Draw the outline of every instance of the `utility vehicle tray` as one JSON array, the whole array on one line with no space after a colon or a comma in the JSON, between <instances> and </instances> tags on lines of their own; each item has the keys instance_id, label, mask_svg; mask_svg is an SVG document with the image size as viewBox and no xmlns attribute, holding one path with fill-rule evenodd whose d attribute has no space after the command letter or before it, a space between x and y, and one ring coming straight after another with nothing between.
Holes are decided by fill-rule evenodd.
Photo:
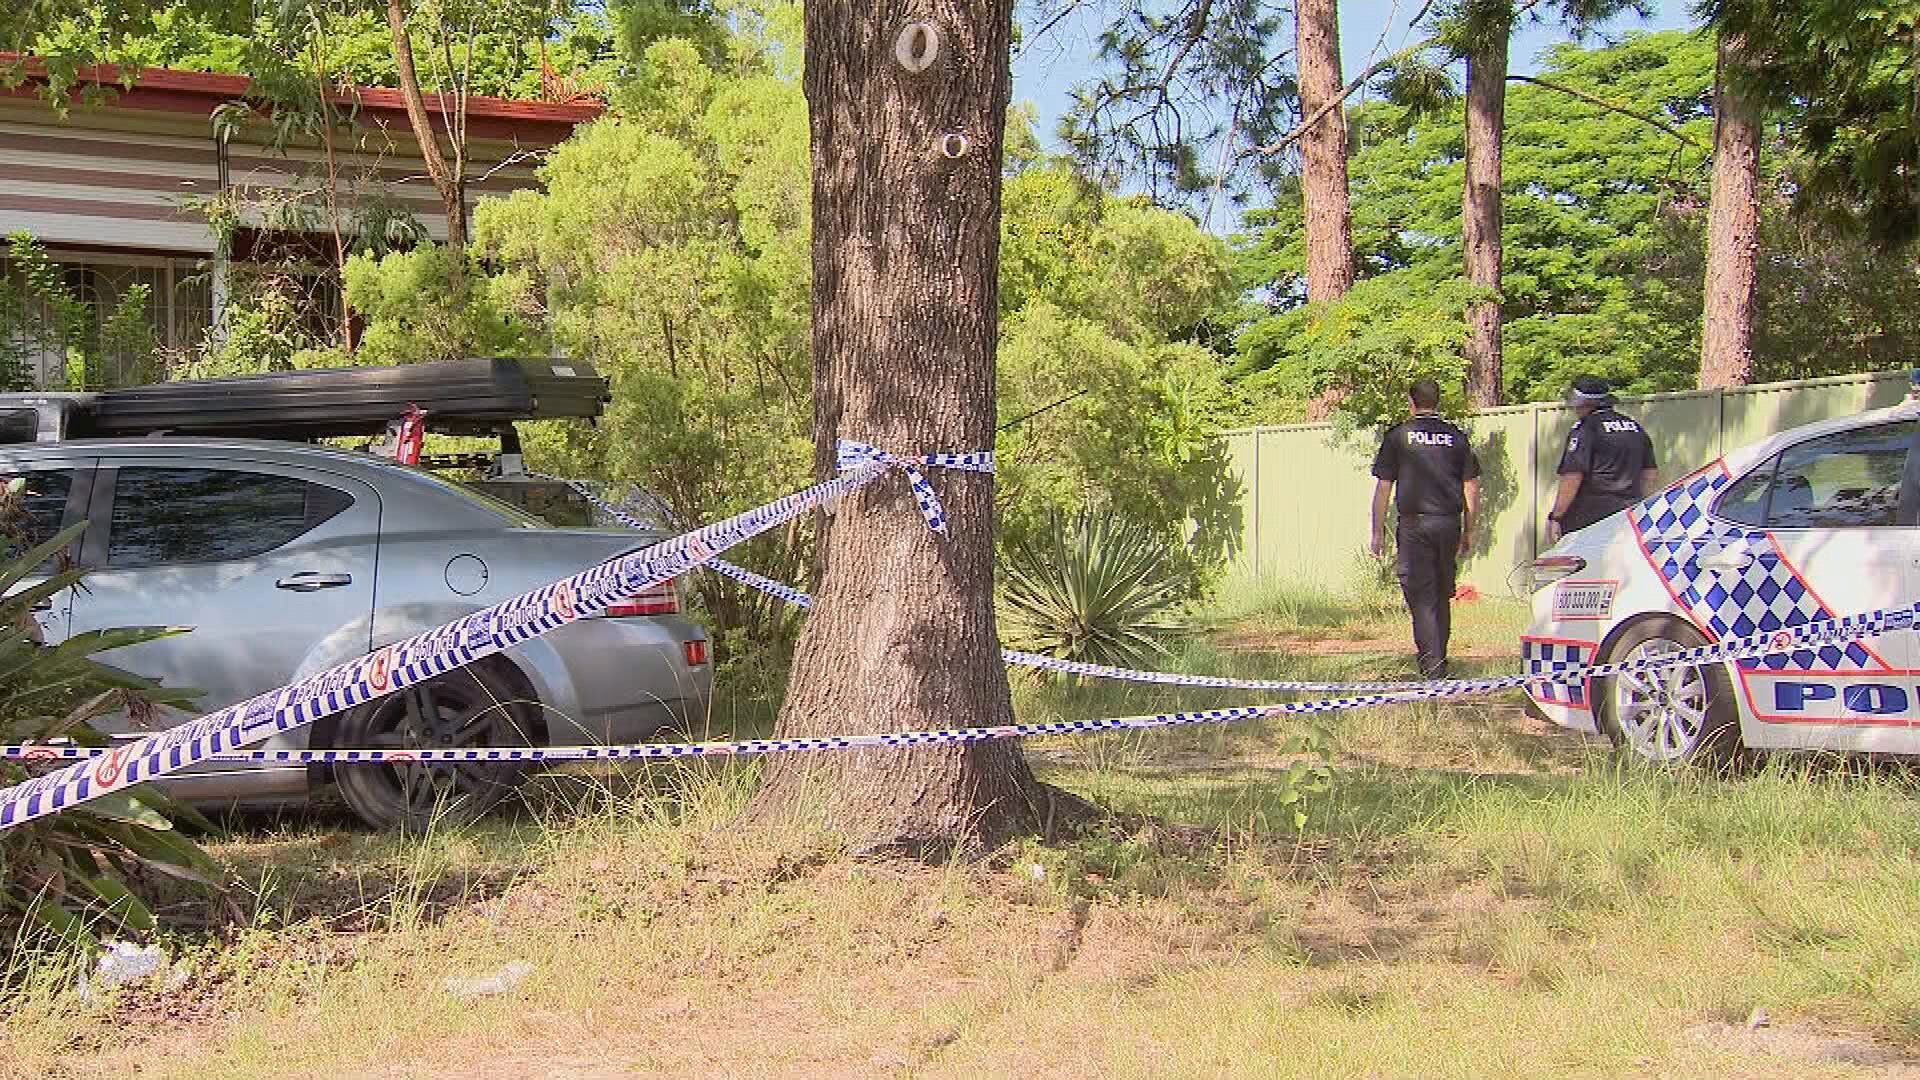
<instances>
[{"instance_id":1,"label":"utility vehicle tray","mask_svg":"<svg viewBox=\"0 0 1920 1080\"><path fill-rule=\"evenodd\" d=\"M610 396L608 382L583 362L486 358L383 367L308 370L211 380L169 383L86 394L0 394L0 420L15 412L38 411L37 439L66 438L143 436L158 433L298 440L379 435L412 404L424 411L427 430L451 434L490 435L515 420L598 417ZM0 423L0 441L24 441L25 423Z\"/></svg>"}]
</instances>

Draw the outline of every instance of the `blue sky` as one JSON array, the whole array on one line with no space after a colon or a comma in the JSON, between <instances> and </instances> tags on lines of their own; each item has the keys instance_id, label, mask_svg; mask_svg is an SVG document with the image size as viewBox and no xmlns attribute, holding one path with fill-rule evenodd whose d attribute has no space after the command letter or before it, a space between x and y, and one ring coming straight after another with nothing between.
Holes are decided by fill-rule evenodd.
<instances>
[{"instance_id":1,"label":"blue sky","mask_svg":"<svg viewBox=\"0 0 1920 1080\"><path fill-rule=\"evenodd\" d=\"M1092 4L1088 15L1066 19L1044 39L1034 40L1015 62L1014 100L1032 102L1038 110L1038 132L1049 145L1054 145L1053 132L1068 99L1069 89L1092 74L1094 39L1102 28L1099 9L1108 5ZM1344 76L1351 78L1375 60L1417 40L1405 22L1420 5L1416 0L1344 0L1339 5ZM1511 70L1518 75L1538 72L1540 57L1551 44L1571 39L1562 27L1544 24L1525 25L1515 36L1511 53ZM1688 13L1688 0L1654 0L1655 16L1645 20L1630 16L1602 27L1601 33L1615 36L1632 29L1662 30L1696 25Z\"/></svg>"}]
</instances>

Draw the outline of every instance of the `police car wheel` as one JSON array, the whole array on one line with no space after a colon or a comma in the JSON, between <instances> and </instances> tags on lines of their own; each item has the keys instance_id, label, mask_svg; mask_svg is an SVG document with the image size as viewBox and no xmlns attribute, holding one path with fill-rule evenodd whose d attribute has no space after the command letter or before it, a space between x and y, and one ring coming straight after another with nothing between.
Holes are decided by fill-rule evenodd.
<instances>
[{"instance_id":1,"label":"police car wheel","mask_svg":"<svg viewBox=\"0 0 1920 1080\"><path fill-rule=\"evenodd\" d=\"M1599 725L1617 747L1652 763L1724 762L1731 758L1739 743L1737 711L1733 702L1731 682L1723 665L1673 666L1640 673L1624 673L1598 680L1596 698ZM1694 648L1706 643L1693 628L1678 620L1662 616L1631 625L1609 648L1604 662L1610 663L1649 659Z\"/></svg>"},{"instance_id":2,"label":"police car wheel","mask_svg":"<svg viewBox=\"0 0 1920 1080\"><path fill-rule=\"evenodd\" d=\"M333 737L334 744L347 749L414 750L528 746L545 742L538 727L538 706L512 689L511 680L485 662L461 668L345 713ZM422 832L436 824L459 824L476 819L508 797L532 770L524 763L406 762L336 765L336 780L342 796L356 816L374 828Z\"/></svg>"}]
</instances>

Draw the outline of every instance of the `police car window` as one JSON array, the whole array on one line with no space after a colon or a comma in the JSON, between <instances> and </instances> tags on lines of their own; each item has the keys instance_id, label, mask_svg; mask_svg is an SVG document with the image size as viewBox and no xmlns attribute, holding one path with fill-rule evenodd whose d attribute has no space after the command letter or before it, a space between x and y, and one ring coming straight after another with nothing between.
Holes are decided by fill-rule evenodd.
<instances>
[{"instance_id":1,"label":"police car window","mask_svg":"<svg viewBox=\"0 0 1920 1080\"><path fill-rule=\"evenodd\" d=\"M73 481L72 470L28 472L9 477L0 475L0 485L6 485L0 492L0 550L9 555L22 553L52 538L62 525ZM19 490L11 490L11 484L17 480L20 484Z\"/></svg>"},{"instance_id":2,"label":"police car window","mask_svg":"<svg viewBox=\"0 0 1920 1080\"><path fill-rule=\"evenodd\" d=\"M122 467L115 478L107 564L118 569L169 563L201 563L243 559L266 553L301 536L352 505L353 497L335 489L286 476L232 470Z\"/></svg>"},{"instance_id":3,"label":"police car window","mask_svg":"<svg viewBox=\"0 0 1920 1080\"><path fill-rule=\"evenodd\" d=\"M1764 465L1736 481L1721 498L1715 509L1719 516L1737 523L1760 527L1765 525L1768 499L1778 460L1777 456Z\"/></svg>"},{"instance_id":4,"label":"police car window","mask_svg":"<svg viewBox=\"0 0 1920 1080\"><path fill-rule=\"evenodd\" d=\"M1908 451L1920 424L1911 421L1854 430L1798 444L1782 452L1767 503L1766 526L1772 528L1820 528L1894 526Z\"/></svg>"}]
</instances>

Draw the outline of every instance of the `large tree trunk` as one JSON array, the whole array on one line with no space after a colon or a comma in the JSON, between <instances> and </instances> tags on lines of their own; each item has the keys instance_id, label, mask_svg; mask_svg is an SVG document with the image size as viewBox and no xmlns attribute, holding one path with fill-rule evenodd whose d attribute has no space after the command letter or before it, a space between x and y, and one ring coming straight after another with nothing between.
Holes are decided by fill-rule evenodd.
<instances>
[{"instance_id":1,"label":"large tree trunk","mask_svg":"<svg viewBox=\"0 0 1920 1080\"><path fill-rule=\"evenodd\" d=\"M467 211L464 186L464 146L459 144L459 123L449 136L455 143L455 163L449 163L439 144L439 136L432 125L417 72L408 25L407 0L387 0L386 11L402 99L411 129L419 146L425 169L443 204L448 235L447 242L456 257L452 260L457 288L462 284L462 259L468 240Z\"/></svg>"},{"instance_id":2,"label":"large tree trunk","mask_svg":"<svg viewBox=\"0 0 1920 1080\"><path fill-rule=\"evenodd\" d=\"M1498 292L1501 281L1503 208L1502 203L1502 148L1506 80L1511 20L1510 13L1480 29L1475 46L1466 55L1465 181L1463 187L1463 245L1466 274L1471 283ZM1467 398L1474 408L1498 405L1502 396L1501 305L1497 297L1470 305L1466 312Z\"/></svg>"},{"instance_id":3,"label":"large tree trunk","mask_svg":"<svg viewBox=\"0 0 1920 1080\"><path fill-rule=\"evenodd\" d=\"M1003 121L1010 92L1009 48L1012 0L809 0L805 7L805 91L811 117L813 318L816 453L821 472L831 469L836 438L855 438L901 454L990 449L993 444L998 252ZM993 616L992 476L929 469L952 526L945 537L930 533L901 477L886 477L842 501L826 521L818 601L802 633L777 733L813 735L1009 723L1013 714ZM994 743L778 757L771 764L754 812L822 816L859 841L929 855L1030 827L1039 791L1016 742ZM913 75L896 62L896 38L915 17L938 28L937 56L929 69Z\"/></svg>"},{"instance_id":4,"label":"large tree trunk","mask_svg":"<svg viewBox=\"0 0 1920 1080\"><path fill-rule=\"evenodd\" d=\"M1715 124L1706 270L1702 352L1698 384L1702 389L1746 385L1752 377L1752 342L1759 217L1759 109L1740 90L1740 80L1729 75L1744 62L1738 39L1720 39L1714 99Z\"/></svg>"},{"instance_id":5,"label":"large tree trunk","mask_svg":"<svg viewBox=\"0 0 1920 1080\"><path fill-rule=\"evenodd\" d=\"M1314 303L1339 299L1352 285L1355 275L1350 218L1347 168L1348 132L1344 109L1338 104L1343 93L1336 0L1297 0L1296 35L1301 112L1312 117L1329 102L1334 104L1302 140L1302 184L1305 211L1308 299Z\"/></svg>"},{"instance_id":6,"label":"large tree trunk","mask_svg":"<svg viewBox=\"0 0 1920 1080\"><path fill-rule=\"evenodd\" d=\"M1341 101L1345 91L1342 85L1336 0L1299 0L1296 9L1296 35L1301 113L1312 120L1301 139L1302 179L1307 255L1307 293L1310 304L1338 300L1353 284L1355 272L1351 233L1347 165L1347 123ZM1306 418L1313 422L1327 419L1345 396L1343 389L1335 387L1316 395L1307 403Z\"/></svg>"}]
</instances>

